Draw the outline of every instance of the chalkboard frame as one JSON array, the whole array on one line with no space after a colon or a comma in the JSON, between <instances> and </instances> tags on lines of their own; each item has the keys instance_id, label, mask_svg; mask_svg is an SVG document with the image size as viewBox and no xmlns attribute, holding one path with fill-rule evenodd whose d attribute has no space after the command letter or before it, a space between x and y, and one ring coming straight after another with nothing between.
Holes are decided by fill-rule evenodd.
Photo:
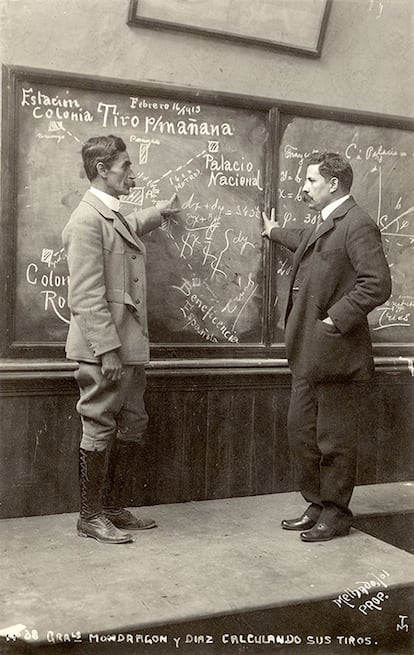
<instances>
[{"instance_id":1,"label":"chalkboard frame","mask_svg":"<svg viewBox=\"0 0 414 655\"><path fill-rule=\"evenodd\" d=\"M319 119L328 119L358 124L414 131L414 120L410 118L284 101L273 98L252 96L148 82L119 80L24 67L3 65L2 142L2 186L1 227L3 235L0 247L0 282L6 302L6 310L0 313L1 356L5 358L50 359L64 359L64 343L19 343L14 340L16 296L15 289L16 242L17 238L17 191L16 162L19 142L17 119L17 90L20 82L60 84L73 88L125 93L144 94L185 101L216 105L223 107L250 109L267 113L269 117L269 133L268 148L265 154L265 178L268 182L264 194L264 209L268 211L277 204L278 156L281 118L284 114ZM167 344L151 344L151 357L155 360L185 361L196 358L207 360L216 358L229 359L269 360L273 358L286 358L284 343L272 343L273 330L270 285L272 271L274 267L274 246L265 241L263 252L263 338L261 343L240 345L222 344L173 345ZM398 364L399 358L412 358L414 351L414 343L377 343L373 342L374 353L377 358L390 358Z\"/></svg>"},{"instance_id":2,"label":"chalkboard frame","mask_svg":"<svg viewBox=\"0 0 414 655\"><path fill-rule=\"evenodd\" d=\"M0 356L8 358L64 358L64 343L56 342L19 342L14 339L16 307L16 281L17 201L18 182L16 172L18 145L18 89L20 83L63 85L74 89L148 96L231 108L250 109L270 116L274 103L269 99L162 84L128 81L59 72L45 69L3 65L2 161L4 174L2 178L2 205L1 224L4 237L1 244L0 281L5 290L6 308L0 319L0 334L6 337L0 341ZM264 316L262 324L262 338L260 343L238 345L226 344L151 344L151 358L167 357L175 359L227 357L265 357L268 350L267 346L269 330L266 309L268 305L268 274L270 249L267 240L263 246L263 300ZM269 119L268 147L264 155L264 179L271 180L275 154L273 128ZM264 206L269 207L270 187L267 183L264 193Z\"/></svg>"}]
</instances>

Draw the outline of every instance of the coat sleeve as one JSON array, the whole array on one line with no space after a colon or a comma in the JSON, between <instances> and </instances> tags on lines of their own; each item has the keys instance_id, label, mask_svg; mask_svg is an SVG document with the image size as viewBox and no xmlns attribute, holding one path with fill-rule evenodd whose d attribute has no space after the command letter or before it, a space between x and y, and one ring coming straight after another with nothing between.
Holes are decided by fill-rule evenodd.
<instances>
[{"instance_id":1,"label":"coat sleeve","mask_svg":"<svg viewBox=\"0 0 414 655\"><path fill-rule=\"evenodd\" d=\"M162 222L162 217L159 210L154 205L153 207L149 207L141 211L136 210L126 216L128 221L139 236L141 236L159 227Z\"/></svg>"},{"instance_id":2,"label":"coat sleeve","mask_svg":"<svg viewBox=\"0 0 414 655\"><path fill-rule=\"evenodd\" d=\"M286 247L288 249L294 253L302 241L304 236L307 232L306 228L290 228L272 227L270 234L270 240L275 241Z\"/></svg>"},{"instance_id":3,"label":"coat sleeve","mask_svg":"<svg viewBox=\"0 0 414 655\"><path fill-rule=\"evenodd\" d=\"M105 353L120 347L121 342L111 315L106 297L106 290L104 274L104 261L103 238L101 227L97 216L91 214L77 218L79 220L69 222L63 232L63 243L67 256L70 277L68 299L72 315L94 355L98 357Z\"/></svg>"},{"instance_id":4,"label":"coat sleeve","mask_svg":"<svg viewBox=\"0 0 414 655\"><path fill-rule=\"evenodd\" d=\"M345 334L361 323L374 308L384 303L389 297L391 293L391 279L389 267L383 249L380 231L372 219L368 216L355 216L349 225L346 238L346 251L355 273L355 282L351 289L346 293L333 305L328 310L328 314L331 318L340 332Z\"/></svg>"}]
</instances>

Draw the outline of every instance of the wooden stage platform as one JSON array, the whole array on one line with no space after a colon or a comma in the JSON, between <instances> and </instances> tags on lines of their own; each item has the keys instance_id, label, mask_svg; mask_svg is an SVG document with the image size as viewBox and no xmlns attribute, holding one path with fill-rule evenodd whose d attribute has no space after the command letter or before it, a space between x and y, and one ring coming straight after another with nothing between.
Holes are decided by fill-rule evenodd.
<instances>
[{"instance_id":1,"label":"wooden stage platform","mask_svg":"<svg viewBox=\"0 0 414 655\"><path fill-rule=\"evenodd\" d=\"M408 546L414 511L414 484L408 482L357 487L351 502L358 526L350 535L324 543L304 544L296 533L280 529L280 520L302 514L304 506L298 492L157 506L139 510L157 520L159 528L136 533L135 543L110 546L76 536L76 513L4 520L0 521L2 560L0 653L61 653L148 654L180 653L213 655L269 653L345 655L352 653L411 653L414 624L413 604L414 558ZM385 535L387 519L398 516L398 530L394 521L390 543L362 531L364 518L378 519ZM397 543L399 530L403 545Z\"/></svg>"}]
</instances>

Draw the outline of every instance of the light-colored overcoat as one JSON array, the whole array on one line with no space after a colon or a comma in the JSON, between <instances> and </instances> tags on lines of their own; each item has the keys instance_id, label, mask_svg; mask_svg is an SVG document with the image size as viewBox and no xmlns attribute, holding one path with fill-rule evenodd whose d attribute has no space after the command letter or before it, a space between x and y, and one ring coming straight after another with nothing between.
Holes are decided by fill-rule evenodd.
<instances>
[{"instance_id":1,"label":"light-colored overcoat","mask_svg":"<svg viewBox=\"0 0 414 655\"><path fill-rule=\"evenodd\" d=\"M293 373L314 382L365 380L370 378L375 370L367 314L387 300L391 292L391 280L389 268L384 254L380 232L374 221L357 204L351 196L329 215L318 230L303 228L294 229L274 227L271 231L270 237L294 252L293 267L285 320L285 343L290 367ZM334 328L322 321L329 316L334 321ZM299 291L294 295L293 288L299 279Z\"/></svg>"},{"instance_id":2,"label":"light-colored overcoat","mask_svg":"<svg viewBox=\"0 0 414 655\"><path fill-rule=\"evenodd\" d=\"M67 256L70 277L68 299L71 316L66 345L67 358L78 361L99 362L103 353L117 349L123 364L145 364L149 357L149 345L146 298L146 250L139 236L161 226L161 215L157 217L153 209L125 217L133 234L124 226L120 218L95 195L91 191L87 191L62 232L63 245Z\"/></svg>"}]
</instances>

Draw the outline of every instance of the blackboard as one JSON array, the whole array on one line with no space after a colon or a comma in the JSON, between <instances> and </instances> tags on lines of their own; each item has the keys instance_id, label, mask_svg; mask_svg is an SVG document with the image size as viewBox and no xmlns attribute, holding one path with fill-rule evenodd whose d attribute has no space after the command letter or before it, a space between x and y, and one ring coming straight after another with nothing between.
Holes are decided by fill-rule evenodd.
<instances>
[{"instance_id":1,"label":"blackboard","mask_svg":"<svg viewBox=\"0 0 414 655\"><path fill-rule=\"evenodd\" d=\"M15 215L17 220L15 271L14 347L44 347L65 342L69 318L67 301L68 271L61 240L61 231L89 185L82 166L80 151L83 142L92 136L112 133L124 138L136 176L136 186L127 198L122 198L124 213L146 207L177 192L181 210L180 215L144 237L147 249L149 331L152 343L207 346L261 344L263 340L263 242L261 235L261 212L264 202L269 111L227 106L166 95L144 93L129 86L86 86L76 79L65 79L63 83L48 79L44 81L29 77L17 80L14 97L17 140L13 171L16 193Z\"/></svg>"},{"instance_id":2,"label":"blackboard","mask_svg":"<svg viewBox=\"0 0 414 655\"><path fill-rule=\"evenodd\" d=\"M80 156L82 143L93 135L115 133L124 138L136 172L136 187L122 205L125 213L136 207L146 207L177 192L181 206L180 215L144 237L147 249L149 331L153 358L235 357L284 358L283 317L287 299L291 260L290 252L263 239L261 212L275 206L283 225L305 225L315 220L300 200L307 160L313 152L327 149L345 153L354 169L353 196L380 226L393 280L393 294L386 304L370 313L369 320L377 356L412 356L413 331L414 159L413 120L289 103L270 99L144 83L125 82L32 69L4 66L2 133L3 184L0 283L6 294L6 311L0 314L0 332L3 357L63 357L69 318L67 302L68 272L60 233L88 187Z\"/></svg>"},{"instance_id":3,"label":"blackboard","mask_svg":"<svg viewBox=\"0 0 414 655\"><path fill-rule=\"evenodd\" d=\"M363 124L356 122L294 115L283 113L280 118L280 138L278 167L277 212L283 226L296 226L311 225L315 220L315 215L303 204L301 193L306 175L307 162L314 152L332 151L344 154L353 168L354 176L352 195L378 225L382 234L384 248L391 271L393 287L392 296L384 305L374 310L368 317L373 341L377 344L406 344L414 342L414 263L413 259L414 237L414 132L389 126ZM277 247L275 267L276 275L272 296L276 314L273 335L274 342L282 339L283 313L286 304L292 255L284 247Z\"/></svg>"}]
</instances>

